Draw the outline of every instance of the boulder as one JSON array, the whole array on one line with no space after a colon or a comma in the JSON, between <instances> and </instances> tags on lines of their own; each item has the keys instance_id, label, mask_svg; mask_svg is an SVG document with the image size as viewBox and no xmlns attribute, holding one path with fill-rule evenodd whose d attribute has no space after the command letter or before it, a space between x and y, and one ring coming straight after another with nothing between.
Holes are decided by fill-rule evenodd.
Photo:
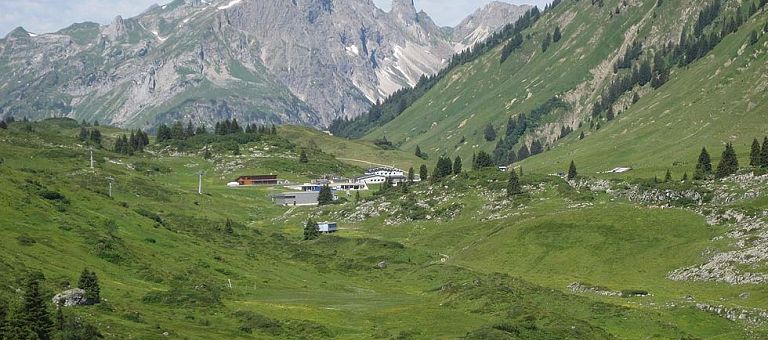
<instances>
[{"instance_id":1,"label":"boulder","mask_svg":"<svg viewBox=\"0 0 768 340\"><path fill-rule=\"evenodd\" d=\"M62 305L65 307L85 305L88 305L89 303L86 297L86 293L84 289L75 288L56 294L52 300L54 304L58 305Z\"/></svg>"}]
</instances>

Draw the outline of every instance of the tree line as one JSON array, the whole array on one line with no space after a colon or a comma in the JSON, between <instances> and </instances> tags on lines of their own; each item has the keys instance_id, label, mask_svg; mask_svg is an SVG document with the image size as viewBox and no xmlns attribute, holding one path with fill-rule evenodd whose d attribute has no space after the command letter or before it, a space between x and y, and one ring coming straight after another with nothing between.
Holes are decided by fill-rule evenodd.
<instances>
[{"instance_id":1,"label":"tree line","mask_svg":"<svg viewBox=\"0 0 768 340\"><path fill-rule=\"evenodd\" d=\"M157 143L162 143L173 140L186 140L196 136L209 135L211 134L204 125L196 126L190 121L186 126L180 121L176 121L170 127L162 123L157 129ZM213 134L221 136L243 133L257 135L277 135L277 129L273 123L271 126L252 124L248 124L244 128L240 126L236 119L225 119L227 120L215 122Z\"/></svg>"}]
</instances>

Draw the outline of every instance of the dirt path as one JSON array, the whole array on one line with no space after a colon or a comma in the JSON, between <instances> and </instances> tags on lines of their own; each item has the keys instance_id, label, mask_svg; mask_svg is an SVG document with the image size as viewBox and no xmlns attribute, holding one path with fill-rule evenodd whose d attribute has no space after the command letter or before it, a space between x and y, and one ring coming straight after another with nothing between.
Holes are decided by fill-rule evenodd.
<instances>
[{"instance_id":1,"label":"dirt path","mask_svg":"<svg viewBox=\"0 0 768 340\"><path fill-rule=\"evenodd\" d=\"M377 166L382 167L391 167L391 165L387 165L375 163L367 161L355 159L345 158L336 158L341 161L355 162L360 163Z\"/></svg>"}]
</instances>

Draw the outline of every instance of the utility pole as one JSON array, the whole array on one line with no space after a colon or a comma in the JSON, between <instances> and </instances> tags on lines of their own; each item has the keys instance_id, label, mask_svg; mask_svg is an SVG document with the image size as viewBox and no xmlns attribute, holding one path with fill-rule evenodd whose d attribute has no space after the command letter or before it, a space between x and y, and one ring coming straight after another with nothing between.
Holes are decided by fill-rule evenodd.
<instances>
[{"instance_id":1,"label":"utility pole","mask_svg":"<svg viewBox=\"0 0 768 340\"><path fill-rule=\"evenodd\" d=\"M201 171L199 172L198 173L199 180L198 183L198 194L201 195L202 195L202 177L204 173Z\"/></svg>"}]
</instances>

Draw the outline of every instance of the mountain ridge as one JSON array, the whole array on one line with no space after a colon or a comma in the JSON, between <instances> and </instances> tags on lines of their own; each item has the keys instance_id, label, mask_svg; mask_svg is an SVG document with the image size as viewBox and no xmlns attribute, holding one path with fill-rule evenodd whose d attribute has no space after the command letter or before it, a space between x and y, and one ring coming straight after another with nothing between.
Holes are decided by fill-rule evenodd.
<instances>
[{"instance_id":1,"label":"mountain ridge","mask_svg":"<svg viewBox=\"0 0 768 340\"><path fill-rule=\"evenodd\" d=\"M163 122L180 119L203 123L222 118L237 118L243 121L306 124L320 127L339 117L354 117L402 87L415 85L421 76L436 73L456 49L456 31L464 31L460 25L451 35L436 25L426 13L417 11L412 1L397 1L391 12L380 10L370 0L304 1L271 0L267 1L233 0L209 1L177 0L161 6L153 6L133 18L116 17L110 25L74 24L55 33L32 35L24 30L16 30L0 41L0 67L9 71L7 78L0 77L0 96L19 99L0 102L0 115L39 118L62 116L91 120L97 119L121 126L151 127ZM507 5L508 20L513 21L520 7ZM499 19L482 25L484 30L498 29ZM27 64L28 54L36 54L41 62ZM484 39L477 35L464 43ZM70 74L58 70L78 70Z\"/></svg>"}]
</instances>

